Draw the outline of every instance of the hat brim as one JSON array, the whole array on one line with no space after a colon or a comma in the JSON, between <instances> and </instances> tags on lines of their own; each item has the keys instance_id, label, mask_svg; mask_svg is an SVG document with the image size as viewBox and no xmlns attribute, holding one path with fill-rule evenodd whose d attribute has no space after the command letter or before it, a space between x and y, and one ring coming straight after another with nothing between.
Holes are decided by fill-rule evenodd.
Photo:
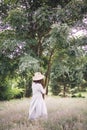
<instances>
[{"instance_id":1,"label":"hat brim","mask_svg":"<svg viewBox=\"0 0 87 130\"><path fill-rule=\"evenodd\" d=\"M33 81L38 81L44 79L44 75L40 75L42 76L35 76L33 77Z\"/></svg>"}]
</instances>

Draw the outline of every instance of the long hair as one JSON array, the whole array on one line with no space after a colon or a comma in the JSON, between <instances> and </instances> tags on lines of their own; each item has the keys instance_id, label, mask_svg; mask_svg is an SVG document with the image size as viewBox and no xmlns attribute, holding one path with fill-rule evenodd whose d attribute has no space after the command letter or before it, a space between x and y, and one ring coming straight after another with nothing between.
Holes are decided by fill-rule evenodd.
<instances>
[{"instance_id":1,"label":"long hair","mask_svg":"<svg viewBox=\"0 0 87 130\"><path fill-rule=\"evenodd\" d=\"M44 89L45 87L44 80L42 79L40 80L34 81L32 82L39 83L43 86Z\"/></svg>"}]
</instances>

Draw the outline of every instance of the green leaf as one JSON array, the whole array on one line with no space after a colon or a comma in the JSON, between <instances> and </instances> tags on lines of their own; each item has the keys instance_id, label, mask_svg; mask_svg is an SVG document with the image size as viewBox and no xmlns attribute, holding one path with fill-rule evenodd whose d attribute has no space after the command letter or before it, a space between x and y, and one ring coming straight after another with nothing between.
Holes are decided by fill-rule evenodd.
<instances>
[{"instance_id":1,"label":"green leaf","mask_svg":"<svg viewBox=\"0 0 87 130\"><path fill-rule=\"evenodd\" d=\"M19 70L22 71L20 72L27 70L25 69L30 70L31 70L31 69L35 71L39 71L38 70L40 66L39 65L39 61L38 60L34 58L29 55L25 55L25 56L20 58Z\"/></svg>"}]
</instances>

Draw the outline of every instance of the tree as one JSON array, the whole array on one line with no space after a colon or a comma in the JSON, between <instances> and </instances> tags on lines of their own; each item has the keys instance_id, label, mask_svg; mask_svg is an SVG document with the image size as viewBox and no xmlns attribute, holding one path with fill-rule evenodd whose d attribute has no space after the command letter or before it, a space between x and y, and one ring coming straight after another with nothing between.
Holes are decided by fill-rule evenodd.
<instances>
[{"instance_id":1,"label":"tree","mask_svg":"<svg viewBox=\"0 0 87 130\"><path fill-rule=\"evenodd\" d=\"M65 96L67 91L69 92L69 90L76 87L76 85L78 89L76 90L80 90L79 87L82 84L83 80L83 68L84 64L86 61L84 60L85 56L85 53L81 46L82 43L80 40L81 40L81 38L78 40L76 39L71 39L67 42L69 43L67 47L65 48L61 48L60 52L57 48L56 56L54 58L52 68L51 81L52 81L51 85L53 94L57 94L57 96L60 91L61 91L61 87L63 86L63 96ZM79 41L79 45L77 41Z\"/></svg>"},{"instance_id":2,"label":"tree","mask_svg":"<svg viewBox=\"0 0 87 130\"><path fill-rule=\"evenodd\" d=\"M47 84L49 83L51 68L52 63L53 65L53 60L56 56L55 55L58 51L63 52L64 50L63 57L65 53L66 55L67 46L69 46L67 42L65 42L67 37L67 29L65 25L68 24L69 27L73 26L80 18L80 21L83 17L87 8L86 4L86 0L81 1L81 0L75 1L77 0L71 1L72 0L63 1L65 0L57 1L40 0L36 1L28 0L15 1L17 0L10 1L6 0L2 2L1 7L1 15L3 13L2 18L6 18L5 22L8 23L11 28L8 30L1 32L0 35L1 37L5 37L0 39L0 44L1 54L4 54L4 56L9 57L13 59L18 61L18 67L19 65L23 65L25 69L29 67L29 64L27 64L27 58L29 63L32 65L32 61L34 64L39 63L39 68L37 67L36 66L37 70L35 69L34 71L40 70L44 70L46 75L46 79L45 83ZM56 28L52 29L52 25L54 25L57 24L59 28L60 29ZM5 8L4 7L4 5L5 5L9 9ZM3 11L3 7L4 8L4 11ZM6 12L8 13L3 14ZM64 37L62 36L65 35Z\"/></svg>"}]
</instances>

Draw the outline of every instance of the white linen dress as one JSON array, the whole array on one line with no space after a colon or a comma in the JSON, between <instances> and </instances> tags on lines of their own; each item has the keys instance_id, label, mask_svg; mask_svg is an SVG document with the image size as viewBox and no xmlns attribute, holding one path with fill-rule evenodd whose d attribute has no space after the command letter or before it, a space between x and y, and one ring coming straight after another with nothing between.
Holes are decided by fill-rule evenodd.
<instances>
[{"instance_id":1,"label":"white linen dress","mask_svg":"<svg viewBox=\"0 0 87 130\"><path fill-rule=\"evenodd\" d=\"M32 98L30 103L29 112L29 119L35 119L41 117L47 117L47 110L45 102L42 96L42 94L45 94L46 92L44 88L43 90L43 86L39 83L34 83L36 82L32 83Z\"/></svg>"}]
</instances>

